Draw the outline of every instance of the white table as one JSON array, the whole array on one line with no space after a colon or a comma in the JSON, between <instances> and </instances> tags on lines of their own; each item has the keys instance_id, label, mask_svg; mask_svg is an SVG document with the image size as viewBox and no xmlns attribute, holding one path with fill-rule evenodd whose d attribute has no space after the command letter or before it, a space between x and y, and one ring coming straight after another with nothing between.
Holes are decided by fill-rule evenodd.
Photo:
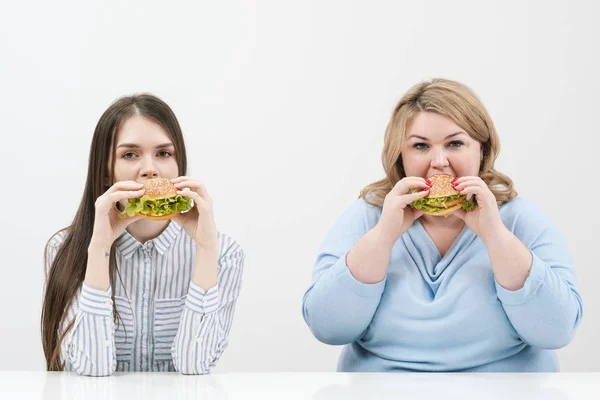
<instances>
[{"instance_id":1,"label":"white table","mask_svg":"<svg viewBox=\"0 0 600 400\"><path fill-rule=\"evenodd\" d=\"M118 373L112 376L96 378L79 376L71 373L55 373L20 371L0 371L0 399L74 399L81 400L137 399L142 400L203 399L307 399L348 400L395 399L441 400L534 399L548 400L579 399L589 399L600 400L600 373L518 374L437 374L391 373L387 374L341 373L223 373L201 376L186 376L175 373Z\"/></svg>"}]
</instances>

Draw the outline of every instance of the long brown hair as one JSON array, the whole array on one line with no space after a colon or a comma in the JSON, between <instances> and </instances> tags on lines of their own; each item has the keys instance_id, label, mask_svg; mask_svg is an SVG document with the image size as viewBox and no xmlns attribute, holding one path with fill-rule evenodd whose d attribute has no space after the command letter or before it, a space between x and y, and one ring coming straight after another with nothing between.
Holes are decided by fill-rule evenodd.
<instances>
[{"instance_id":1,"label":"long brown hair","mask_svg":"<svg viewBox=\"0 0 600 400\"><path fill-rule=\"evenodd\" d=\"M451 119L472 138L480 143L482 148L482 157L479 173L480 178L486 183L496 198L498 204L506 203L517 196L512 180L507 176L494 169L494 163L500 151L500 141L492 120L482 103L471 89L461 83L450 80L437 78L417 84L408 90L396 105L386 129L382 157L382 163L386 174L385 178L368 185L361 191L360 195L367 203L382 207L385 197L391 190L397 182L406 176L403 166L401 150L406 138L406 130L409 123L416 114L423 111L441 114Z\"/></svg>"},{"instance_id":2,"label":"long brown hair","mask_svg":"<svg viewBox=\"0 0 600 400\"><path fill-rule=\"evenodd\" d=\"M87 264L87 252L93 232L96 199L100 196L112 185L115 157L116 136L121 125L128 118L134 115L140 115L151 119L162 127L172 140L175 150L175 155L180 175L185 175L187 167L186 151L182 131L174 113L166 103L151 94L141 94L118 98L100 117L95 129L90 149L87 179L80 204L71 225L59 231L66 233L63 243L58 249L55 257L46 271L46 283L41 318L41 329L42 343L48 371L62 371L64 366L60 358L61 343L75 321L69 321L61 335L61 331L67 312L84 280ZM115 271L118 275L115 254L115 244L113 243L110 254L109 265L109 281L114 284ZM115 324L120 318L116 308L113 290L112 295ZM48 266L48 247L52 239L46 244L46 251L44 255L44 265Z\"/></svg>"}]
</instances>

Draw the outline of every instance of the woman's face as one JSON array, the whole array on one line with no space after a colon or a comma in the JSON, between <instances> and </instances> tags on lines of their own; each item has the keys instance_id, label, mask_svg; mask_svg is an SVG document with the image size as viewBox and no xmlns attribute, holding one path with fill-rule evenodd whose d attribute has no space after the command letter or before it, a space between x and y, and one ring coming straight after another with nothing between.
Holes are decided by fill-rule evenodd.
<instances>
[{"instance_id":1,"label":"woman's face","mask_svg":"<svg viewBox=\"0 0 600 400\"><path fill-rule=\"evenodd\" d=\"M139 115L135 115L124 121L116 136L114 174L114 183L118 181L134 181L142 183L152 178L162 178L173 179L178 177L178 168L174 146L166 131L158 124L147 118Z\"/></svg>"},{"instance_id":2,"label":"woman's face","mask_svg":"<svg viewBox=\"0 0 600 400\"><path fill-rule=\"evenodd\" d=\"M445 174L458 177L463 176L477 176L479 171L482 153L480 143L472 138L449 118L439 114L430 112L420 112L415 115L407 126L406 139L401 150L403 165L406 175L427 178L437 174Z\"/></svg>"}]
</instances>

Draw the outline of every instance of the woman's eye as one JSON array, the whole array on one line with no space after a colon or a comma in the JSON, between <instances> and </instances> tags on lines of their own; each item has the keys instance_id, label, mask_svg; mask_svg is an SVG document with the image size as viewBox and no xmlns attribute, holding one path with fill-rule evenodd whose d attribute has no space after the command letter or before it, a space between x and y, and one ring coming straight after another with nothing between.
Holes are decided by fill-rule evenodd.
<instances>
[{"instance_id":1,"label":"woman's eye","mask_svg":"<svg viewBox=\"0 0 600 400\"><path fill-rule=\"evenodd\" d=\"M159 154L160 157L167 157L171 156L171 153L168 151L160 151Z\"/></svg>"},{"instance_id":2,"label":"woman's eye","mask_svg":"<svg viewBox=\"0 0 600 400\"><path fill-rule=\"evenodd\" d=\"M461 147L463 144L463 142L459 141L453 141L448 145L451 147Z\"/></svg>"},{"instance_id":3,"label":"woman's eye","mask_svg":"<svg viewBox=\"0 0 600 400\"><path fill-rule=\"evenodd\" d=\"M423 143L415 143L413 147L418 150L421 150L427 148L427 145Z\"/></svg>"},{"instance_id":4,"label":"woman's eye","mask_svg":"<svg viewBox=\"0 0 600 400\"><path fill-rule=\"evenodd\" d=\"M135 153L129 152L123 154L122 158L126 159L130 159L134 157L135 155Z\"/></svg>"}]
</instances>

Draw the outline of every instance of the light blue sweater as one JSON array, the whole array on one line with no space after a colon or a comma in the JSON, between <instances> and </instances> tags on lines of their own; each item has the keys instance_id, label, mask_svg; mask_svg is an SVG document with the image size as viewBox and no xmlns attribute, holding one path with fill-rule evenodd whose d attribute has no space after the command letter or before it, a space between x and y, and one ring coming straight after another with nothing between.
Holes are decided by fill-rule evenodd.
<instances>
[{"instance_id":1,"label":"light blue sweater","mask_svg":"<svg viewBox=\"0 0 600 400\"><path fill-rule=\"evenodd\" d=\"M529 248L533 256L532 268L523 288L509 292L495 281L487 249L482 242L466 225L443 258L419 221L415 222L393 247L386 278L377 284L363 284L354 279L346 264L346 254L366 232L376 225L381 215L381 209L358 200L340 217L328 234L318 254L312 282L303 299L303 316L315 337L324 343L344 346L338 364L338 371L496 371L553 372L559 369L553 349L561 348L570 342L582 317L582 301L576 287L576 278L572 259L564 240L541 209L528 200L517 198L499 207L504 225Z\"/></svg>"}]
</instances>

